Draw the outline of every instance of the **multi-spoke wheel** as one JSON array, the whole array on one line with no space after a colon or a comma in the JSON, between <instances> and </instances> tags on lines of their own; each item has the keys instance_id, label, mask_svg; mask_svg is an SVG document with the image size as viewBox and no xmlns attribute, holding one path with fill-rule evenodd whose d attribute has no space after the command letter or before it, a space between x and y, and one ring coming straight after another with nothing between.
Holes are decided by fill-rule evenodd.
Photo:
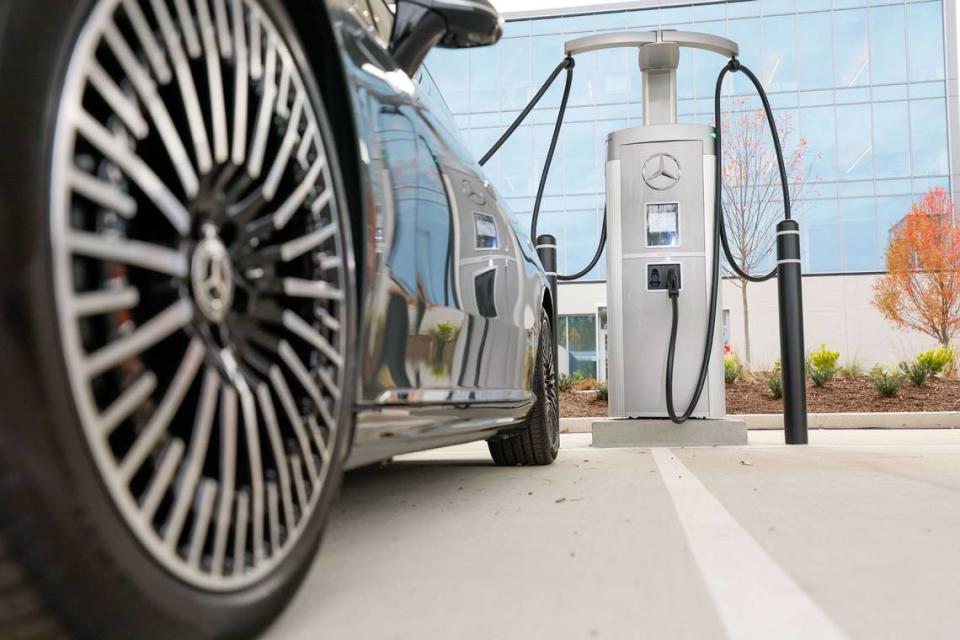
<instances>
[{"instance_id":1,"label":"multi-spoke wheel","mask_svg":"<svg viewBox=\"0 0 960 640\"><path fill-rule=\"evenodd\" d=\"M536 400L522 427L516 431L499 434L487 442L494 463L501 466L532 465L549 465L556 459L560 445L559 422L559 401L555 358L556 346L550 315L543 309L540 321L540 332L533 379L533 390L536 394Z\"/></svg>"},{"instance_id":2,"label":"multi-spoke wheel","mask_svg":"<svg viewBox=\"0 0 960 640\"><path fill-rule=\"evenodd\" d=\"M63 500L36 514L39 526L70 517L49 510L72 510L96 566L92 587L111 583L131 594L94 594L117 606L147 606L143 625L122 612L111 622L78 594L66 614L96 637L228 635L267 619L298 580L315 545L340 474L350 423L354 297L351 246L336 152L317 85L289 21L276 0L92 0L61 12L67 42L62 74L46 96L53 122L44 173L48 241L32 284L49 292L49 315L36 318L35 338L44 341L36 374L51 406L37 415L43 426L63 438L34 463L55 466L67 485L56 487ZM149 626L159 621L179 630L179 635ZM43 314L42 301L28 313ZM82 581L67 568L65 579ZM79 552L67 545L56 554Z\"/></svg>"}]
</instances>

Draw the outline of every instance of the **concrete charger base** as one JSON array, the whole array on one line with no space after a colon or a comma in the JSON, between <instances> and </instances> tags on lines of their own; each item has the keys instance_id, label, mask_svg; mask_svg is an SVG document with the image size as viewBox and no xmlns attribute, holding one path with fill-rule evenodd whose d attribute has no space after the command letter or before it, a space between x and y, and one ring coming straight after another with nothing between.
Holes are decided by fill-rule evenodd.
<instances>
[{"instance_id":1,"label":"concrete charger base","mask_svg":"<svg viewBox=\"0 0 960 640\"><path fill-rule=\"evenodd\" d=\"M612 418L608 420L592 422L592 446L597 448L706 446L721 445L735 446L747 444L747 430L745 421L734 419L699 419L693 418L679 425L667 419L650 418L632 419Z\"/></svg>"}]
</instances>

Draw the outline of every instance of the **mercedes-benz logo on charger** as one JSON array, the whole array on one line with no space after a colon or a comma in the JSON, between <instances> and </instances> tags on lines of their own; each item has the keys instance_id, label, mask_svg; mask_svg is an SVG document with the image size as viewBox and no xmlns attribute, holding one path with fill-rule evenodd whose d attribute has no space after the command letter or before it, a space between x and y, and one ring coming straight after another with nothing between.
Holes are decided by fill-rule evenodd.
<instances>
[{"instance_id":1,"label":"mercedes-benz logo on charger","mask_svg":"<svg viewBox=\"0 0 960 640\"><path fill-rule=\"evenodd\" d=\"M675 186L681 177L681 171L680 164L674 156L666 153L658 153L649 157L644 164L642 170L642 176L646 185L657 191L665 191Z\"/></svg>"}]
</instances>

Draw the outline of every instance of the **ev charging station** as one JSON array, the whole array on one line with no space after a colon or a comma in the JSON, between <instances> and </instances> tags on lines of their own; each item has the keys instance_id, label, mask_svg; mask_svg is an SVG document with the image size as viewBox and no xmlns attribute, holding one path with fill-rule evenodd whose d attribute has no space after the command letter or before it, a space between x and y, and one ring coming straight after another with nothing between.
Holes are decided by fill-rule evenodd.
<instances>
[{"instance_id":1,"label":"ev charging station","mask_svg":"<svg viewBox=\"0 0 960 640\"><path fill-rule=\"evenodd\" d=\"M564 58L520 115L480 161L483 165L518 127L562 71L566 70L566 83L533 210L531 233L556 295L556 282L578 279L590 271L607 249L609 417L636 419L599 423L619 433L620 444L631 444L630 430L665 433L664 425L696 424L701 429L685 430L692 443L705 444L713 441L702 433L732 432L726 416L722 348L714 339L720 332L720 247L735 271L752 282L778 278L785 435L787 444L805 444L807 439L799 226L791 219L789 194L782 152L771 109L759 80L737 60L739 46L727 38L691 32L660 30L596 34L566 42ZM606 208L601 238L591 263L575 275L556 274L556 238L537 234L539 208L570 91L575 56L595 50L635 47L643 80L643 125L609 132L606 150ZM783 192L784 218L776 227L777 267L763 276L742 273L731 258L724 227L721 197L722 178L721 91L724 75L741 71L753 82L763 103L778 159ZM677 71L682 47L711 51L730 59L717 78L715 100L716 126L677 123ZM733 429L745 443L745 428ZM594 424L594 440L597 445L598 423Z\"/></svg>"}]
</instances>

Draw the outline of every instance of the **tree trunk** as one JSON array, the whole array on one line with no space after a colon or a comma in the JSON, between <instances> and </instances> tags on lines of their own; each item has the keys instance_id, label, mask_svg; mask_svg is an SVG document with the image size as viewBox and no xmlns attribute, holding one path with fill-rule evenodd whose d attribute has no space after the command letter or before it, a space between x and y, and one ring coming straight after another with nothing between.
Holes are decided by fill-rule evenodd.
<instances>
[{"instance_id":1,"label":"tree trunk","mask_svg":"<svg viewBox=\"0 0 960 640\"><path fill-rule=\"evenodd\" d=\"M743 364L749 369L752 361L749 322L749 309L747 293L747 289L748 281L741 279L741 293L744 329L744 360Z\"/></svg>"}]
</instances>

